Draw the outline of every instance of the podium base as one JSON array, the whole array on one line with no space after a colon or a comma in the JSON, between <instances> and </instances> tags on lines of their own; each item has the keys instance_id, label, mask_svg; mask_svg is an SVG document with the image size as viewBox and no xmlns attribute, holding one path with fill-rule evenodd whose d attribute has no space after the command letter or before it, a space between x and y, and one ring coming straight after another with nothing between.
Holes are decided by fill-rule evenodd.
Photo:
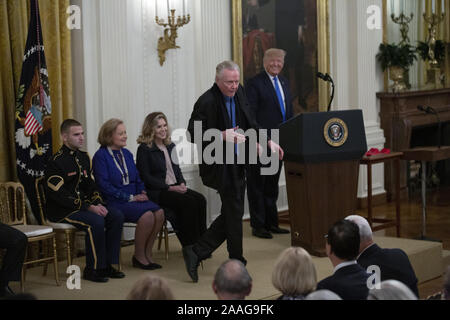
<instances>
[{"instance_id":1,"label":"podium base","mask_svg":"<svg viewBox=\"0 0 450 320\"><path fill-rule=\"evenodd\" d=\"M301 247L305 249L311 256L320 257L327 257L326 250L325 246L321 247L317 246L314 247L307 243L299 241L293 240L291 241L291 245L297 247Z\"/></svg>"}]
</instances>

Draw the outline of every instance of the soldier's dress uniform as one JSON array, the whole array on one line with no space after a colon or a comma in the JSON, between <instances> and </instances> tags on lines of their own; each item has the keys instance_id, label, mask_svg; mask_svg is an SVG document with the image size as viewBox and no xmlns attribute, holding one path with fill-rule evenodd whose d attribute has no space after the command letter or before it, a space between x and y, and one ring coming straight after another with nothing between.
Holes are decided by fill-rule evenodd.
<instances>
[{"instance_id":1,"label":"soldier's dress uniform","mask_svg":"<svg viewBox=\"0 0 450 320\"><path fill-rule=\"evenodd\" d=\"M64 144L48 163L45 172L47 200L47 215L49 220L53 222L69 223L86 232L86 270L108 270L112 264L118 264L123 223L124 219L122 212L109 207L106 218L87 210L90 205L104 204L91 174L91 162L87 153L79 150L72 150Z\"/></svg>"}]
</instances>

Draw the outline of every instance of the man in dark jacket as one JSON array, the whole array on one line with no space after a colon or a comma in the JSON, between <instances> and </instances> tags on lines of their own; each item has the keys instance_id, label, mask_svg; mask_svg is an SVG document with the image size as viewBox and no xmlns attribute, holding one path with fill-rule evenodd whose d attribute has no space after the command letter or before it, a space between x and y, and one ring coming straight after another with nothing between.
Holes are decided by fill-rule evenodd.
<instances>
[{"instance_id":1,"label":"man in dark jacket","mask_svg":"<svg viewBox=\"0 0 450 320\"><path fill-rule=\"evenodd\" d=\"M243 256L242 233L242 219L244 211L245 179L245 164L237 160L243 151L238 145L245 143L246 139L245 135L237 131L238 127L244 131L251 129L257 129L257 124L253 121L245 94L239 83L240 79L240 69L236 63L229 61L225 61L216 66L216 83L197 100L188 125L188 137L197 144L198 149L203 155L199 167L200 175L205 185L218 191L222 202L221 213L213 222L210 227L194 245L183 248L183 253L188 273L194 282L198 281L197 269L199 262L207 257L226 240L229 259L237 259L246 264L246 260ZM218 134L214 143L222 147L223 158L219 149L211 153L211 156L220 158L211 162L206 153L210 142L196 139L200 134L201 138L205 132L212 129ZM269 141L268 146L282 158L283 152L276 143ZM246 143L246 147L256 150L256 146ZM231 144L231 148L226 146Z\"/></svg>"},{"instance_id":2,"label":"man in dark jacket","mask_svg":"<svg viewBox=\"0 0 450 320\"><path fill-rule=\"evenodd\" d=\"M355 261L358 254L360 239L358 226L353 222L345 220L340 220L331 227L327 235L326 251L329 258L334 267L333 275L329 276L318 283L317 290L326 289L338 294L344 300L366 300L369 292L367 281L370 275Z\"/></svg>"},{"instance_id":3,"label":"man in dark jacket","mask_svg":"<svg viewBox=\"0 0 450 320\"><path fill-rule=\"evenodd\" d=\"M0 249L7 249L1 265L0 274L0 298L11 296L14 294L7 284L11 281L21 281L21 273L26 252L28 241L27 236L22 232L6 224L0 223Z\"/></svg>"},{"instance_id":4,"label":"man in dark jacket","mask_svg":"<svg viewBox=\"0 0 450 320\"><path fill-rule=\"evenodd\" d=\"M367 220L361 216L353 215L346 218L359 226L360 242L359 255L357 259L358 264L367 270L368 267L373 266L379 266L381 273L381 281L388 280L398 280L406 285L419 297L418 287L417 286L418 280L407 255L403 250L395 248L391 249L385 249L381 248L373 241L372 230Z\"/></svg>"},{"instance_id":5,"label":"man in dark jacket","mask_svg":"<svg viewBox=\"0 0 450 320\"><path fill-rule=\"evenodd\" d=\"M260 127L269 130L278 129L279 125L293 117L292 99L287 79L280 75L283 68L286 52L280 49L272 48L265 52L263 61L265 70L249 80L246 86L246 93L252 113ZM279 179L283 162L280 161L278 169L276 173L272 175L261 175L261 163L250 165L247 171L247 192L250 215L250 221L253 235L262 238L272 238L272 233L278 234L285 233L289 233L289 230L279 228L277 203L279 191Z\"/></svg>"},{"instance_id":6,"label":"man in dark jacket","mask_svg":"<svg viewBox=\"0 0 450 320\"><path fill-rule=\"evenodd\" d=\"M91 174L91 162L87 153L79 150L84 142L84 134L82 126L77 120L67 119L62 124L60 130L62 139L64 144L48 163L45 172L47 203L47 213L49 221L69 223L86 232L86 267L83 274L84 279L96 282L106 282L110 278L124 278L124 274L111 266L119 263L120 244L124 217L122 213L105 207Z\"/></svg>"}]
</instances>

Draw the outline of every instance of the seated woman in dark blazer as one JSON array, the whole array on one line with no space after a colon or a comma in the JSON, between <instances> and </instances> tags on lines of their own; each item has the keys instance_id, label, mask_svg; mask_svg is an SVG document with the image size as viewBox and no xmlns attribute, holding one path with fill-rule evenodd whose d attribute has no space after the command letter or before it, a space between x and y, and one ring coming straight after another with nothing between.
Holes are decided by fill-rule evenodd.
<instances>
[{"instance_id":1,"label":"seated woman in dark blazer","mask_svg":"<svg viewBox=\"0 0 450 320\"><path fill-rule=\"evenodd\" d=\"M206 230L206 200L203 195L186 187L183 176L177 161L173 162L173 157L176 157L175 144L171 143L167 119L163 113L159 112L155 112L148 115L144 122L141 134L137 141L140 144L138 148L136 165L138 169L147 189L150 198L164 208L169 208L173 210L176 216L177 226L178 231L177 235L183 247L194 244Z\"/></svg>"},{"instance_id":2,"label":"seated woman in dark blazer","mask_svg":"<svg viewBox=\"0 0 450 320\"><path fill-rule=\"evenodd\" d=\"M127 141L127 135L125 126L121 120L117 119L111 119L104 123L100 130L98 137L98 141L101 145L100 149L96 152L93 158L93 172L95 179L97 185L108 205L122 211L126 222L130 222L137 223L135 235L135 253L132 259L132 263L134 267L150 270L161 268L159 264L154 263L152 256L152 251L153 245L158 233L161 229L164 221L164 212L158 205L148 199L144 185L140 178L131 152L125 148Z\"/></svg>"}]
</instances>

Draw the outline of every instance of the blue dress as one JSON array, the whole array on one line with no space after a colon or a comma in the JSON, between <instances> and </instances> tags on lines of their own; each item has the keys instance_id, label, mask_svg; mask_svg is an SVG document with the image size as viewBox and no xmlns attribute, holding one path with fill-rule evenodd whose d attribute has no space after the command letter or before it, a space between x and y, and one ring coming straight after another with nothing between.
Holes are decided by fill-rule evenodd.
<instances>
[{"instance_id":1,"label":"blue dress","mask_svg":"<svg viewBox=\"0 0 450 320\"><path fill-rule=\"evenodd\" d=\"M95 154L93 158L93 172L97 186L102 194L103 198L107 201L108 205L122 211L126 222L131 222L136 223L143 214L148 211L156 211L160 209L158 205L151 201L139 202L129 202L130 195L134 195L141 194L145 187L139 176L133 157L130 151L125 148L118 150L110 150L112 151L116 161L112 157L107 148L101 147ZM130 183L127 184L123 183L126 181Z\"/></svg>"}]
</instances>

